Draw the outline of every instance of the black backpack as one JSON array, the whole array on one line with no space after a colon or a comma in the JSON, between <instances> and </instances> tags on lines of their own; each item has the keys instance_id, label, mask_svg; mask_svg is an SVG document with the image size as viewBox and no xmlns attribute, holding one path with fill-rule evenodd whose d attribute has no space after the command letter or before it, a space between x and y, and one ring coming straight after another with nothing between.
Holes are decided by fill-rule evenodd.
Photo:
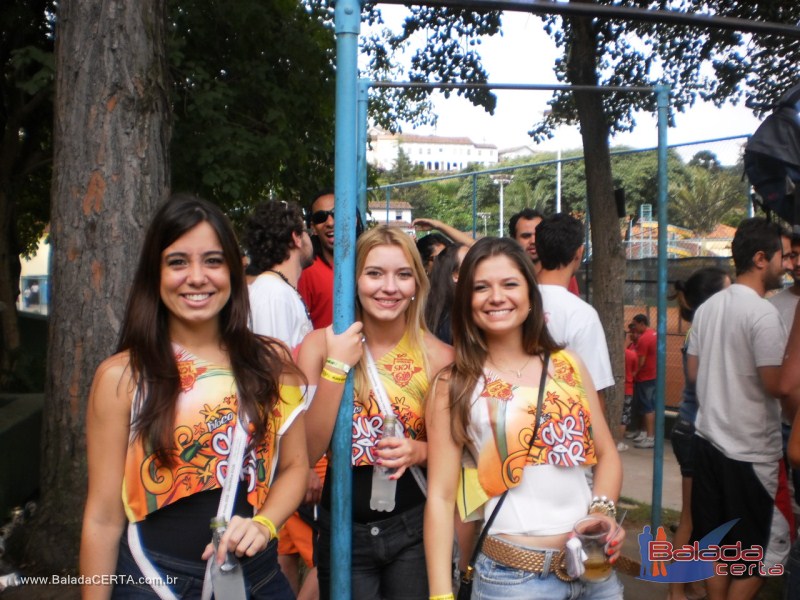
<instances>
[{"instance_id":1,"label":"black backpack","mask_svg":"<svg viewBox=\"0 0 800 600\"><path fill-rule=\"evenodd\" d=\"M800 225L800 83L788 90L779 100L772 112L757 129L748 142L744 154L744 171L757 196L754 200L769 214L773 213L793 225Z\"/></svg>"}]
</instances>

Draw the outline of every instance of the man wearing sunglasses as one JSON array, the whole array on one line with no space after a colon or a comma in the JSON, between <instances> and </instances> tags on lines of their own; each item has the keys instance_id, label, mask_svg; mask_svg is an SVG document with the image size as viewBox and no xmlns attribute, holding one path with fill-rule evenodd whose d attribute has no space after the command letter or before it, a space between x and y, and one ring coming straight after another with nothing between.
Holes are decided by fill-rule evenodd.
<instances>
[{"instance_id":1,"label":"man wearing sunglasses","mask_svg":"<svg viewBox=\"0 0 800 600\"><path fill-rule=\"evenodd\" d=\"M307 222L311 230L311 237L315 253L315 259L312 265L303 271L298 284L298 290L308 308L314 328L317 329L326 327L332 323L333 293L334 210L334 195L332 191L326 190L317 194L307 217Z\"/></svg>"}]
</instances>

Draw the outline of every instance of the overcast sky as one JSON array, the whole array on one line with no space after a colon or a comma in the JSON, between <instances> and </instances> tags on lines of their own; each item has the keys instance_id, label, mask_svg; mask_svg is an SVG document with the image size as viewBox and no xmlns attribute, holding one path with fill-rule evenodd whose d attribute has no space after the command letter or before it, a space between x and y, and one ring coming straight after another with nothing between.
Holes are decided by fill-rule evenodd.
<instances>
[{"instance_id":1,"label":"overcast sky","mask_svg":"<svg viewBox=\"0 0 800 600\"><path fill-rule=\"evenodd\" d=\"M473 141L493 143L501 149L534 144L526 133L546 109L551 93L543 91L495 91L498 101L494 117L454 94L447 100L438 92L433 96L439 120L436 128L419 128L414 133L471 137ZM555 58L560 54L554 43L543 29L540 18L527 14L506 12L503 16L503 35L484 39L479 49L491 83L557 84L553 69ZM701 103L684 113L676 113L676 127L668 129L668 144L685 143L732 136L752 134L761 122L744 106L728 106L718 109L709 104ZM656 119L647 113L636 117L637 127L632 133L616 135L611 145L622 144L637 148L653 147L657 145ZM734 164L737 158L740 144L735 141L705 146L693 146L680 151L686 159L702 148L711 149L724 164ZM582 147L578 129L563 127L555 138L540 145L541 150L573 149ZM382 11L388 24L395 27L406 12L405 7L384 5Z\"/></svg>"}]
</instances>

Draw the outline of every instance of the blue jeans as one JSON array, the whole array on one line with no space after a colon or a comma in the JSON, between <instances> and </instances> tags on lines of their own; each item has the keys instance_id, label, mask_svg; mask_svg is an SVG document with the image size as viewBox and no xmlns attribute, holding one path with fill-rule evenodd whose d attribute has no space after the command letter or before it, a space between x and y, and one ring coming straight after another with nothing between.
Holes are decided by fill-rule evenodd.
<instances>
[{"instance_id":1,"label":"blue jeans","mask_svg":"<svg viewBox=\"0 0 800 600\"><path fill-rule=\"evenodd\" d=\"M242 558L241 562L247 586L248 597L252 600L294 600L295 597L285 577L280 570L277 563L277 540L272 540L264 551L251 558ZM170 588L177 597L183 599L201 599L206 561L188 561L145 550L145 553L164 579L170 576ZM123 583L115 585L111 597L116 600L133 600L158 598L155 592L148 584L138 582L139 578L145 579L130 551L127 540L127 535L123 533L120 543L116 574L124 577Z\"/></svg>"},{"instance_id":2,"label":"blue jeans","mask_svg":"<svg viewBox=\"0 0 800 600\"><path fill-rule=\"evenodd\" d=\"M352 563L351 572L352 598L359 600L424 600L428 598L428 590L422 532L424 506L419 506L384 520L363 524L353 523L352 538ZM331 556L330 552L331 530L330 514L321 508L319 518L320 530L317 559L320 599L325 600L330 599Z\"/></svg>"},{"instance_id":3,"label":"blue jeans","mask_svg":"<svg viewBox=\"0 0 800 600\"><path fill-rule=\"evenodd\" d=\"M578 580L571 582L562 582L553 572L546 575L532 573L507 566L480 554L475 565L476 573L473 581L472 600L568 600L623 600L623 587L614 572L607 581L596 583L585 583Z\"/></svg>"}]
</instances>

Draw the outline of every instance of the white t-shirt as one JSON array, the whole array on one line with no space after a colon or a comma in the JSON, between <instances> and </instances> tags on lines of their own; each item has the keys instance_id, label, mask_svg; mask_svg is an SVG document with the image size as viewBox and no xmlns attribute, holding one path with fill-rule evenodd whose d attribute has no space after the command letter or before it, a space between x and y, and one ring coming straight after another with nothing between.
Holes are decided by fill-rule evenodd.
<instances>
[{"instance_id":1,"label":"white t-shirt","mask_svg":"<svg viewBox=\"0 0 800 600\"><path fill-rule=\"evenodd\" d=\"M597 390L601 390L613 386L615 382L611 367L607 344L603 328L597 312L593 307L563 287L555 285L539 285L548 331L557 343L562 344L580 358L585 365Z\"/></svg>"},{"instance_id":2,"label":"white t-shirt","mask_svg":"<svg viewBox=\"0 0 800 600\"><path fill-rule=\"evenodd\" d=\"M264 273L248 286L251 308L251 328L254 333L277 338L283 342L292 350L298 346L304 338L313 328L302 300L298 292L276 275Z\"/></svg>"},{"instance_id":3,"label":"white t-shirt","mask_svg":"<svg viewBox=\"0 0 800 600\"><path fill-rule=\"evenodd\" d=\"M731 459L754 463L777 461L782 455L780 404L763 389L757 368L781 365L787 338L786 329L776 308L752 289L740 284L735 284L713 296L699 307L695 315L689 336L688 354L698 357L699 367L697 381L698 412L695 425L697 433Z\"/></svg>"},{"instance_id":4,"label":"white t-shirt","mask_svg":"<svg viewBox=\"0 0 800 600\"><path fill-rule=\"evenodd\" d=\"M777 309L782 319L787 330L791 328L794 318L797 305L800 300L800 296L793 293L790 288L787 287L768 299Z\"/></svg>"}]
</instances>

